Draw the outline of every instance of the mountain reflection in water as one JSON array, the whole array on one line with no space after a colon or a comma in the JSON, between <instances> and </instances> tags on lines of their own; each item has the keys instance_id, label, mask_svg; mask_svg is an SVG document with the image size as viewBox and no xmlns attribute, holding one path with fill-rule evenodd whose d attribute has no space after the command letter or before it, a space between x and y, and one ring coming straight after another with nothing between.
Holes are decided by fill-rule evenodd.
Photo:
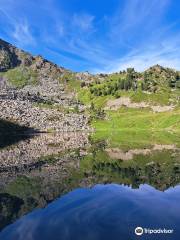
<instances>
[{"instance_id":1,"label":"mountain reflection in water","mask_svg":"<svg viewBox=\"0 0 180 240\"><path fill-rule=\"evenodd\" d=\"M35 134L39 132L35 129L23 126L21 126L12 122L11 122L4 120L0 119L0 149L3 148L10 146L10 145L18 143L20 141L28 139L32 137L33 137L32 133L33 134ZM26 133L31 133L31 134L31 135Z\"/></svg>"},{"instance_id":2,"label":"mountain reflection in water","mask_svg":"<svg viewBox=\"0 0 180 240\"><path fill-rule=\"evenodd\" d=\"M179 223L180 217L180 208L179 204L180 200L180 186L166 190L165 192L161 192L147 185L141 185L139 189L134 189L119 185L112 184L108 185L97 185L91 189L83 188L77 189L48 205L45 209L35 211L22 218L15 223L4 229L0 234L0 239L7 240L15 239L38 240L51 240L79 240L83 239L90 240L107 240L111 239L115 240L124 239L122 240L137 239L134 230L138 225L144 228L159 229L159 228L174 229L173 233L167 236L159 235L154 235L149 239L169 239L178 240L180 235Z\"/></svg>"},{"instance_id":3,"label":"mountain reflection in water","mask_svg":"<svg viewBox=\"0 0 180 240\"><path fill-rule=\"evenodd\" d=\"M39 239L91 239L117 239L132 239L135 225L146 227L162 227L176 228L180 208L178 204L179 199L180 167L180 154L179 149L175 144L163 145L157 144L137 149L124 149L119 145L115 147L105 140L94 141L88 134L79 132L80 133L41 134L31 137L10 146L0 149L0 231L0 239ZM178 229L176 229L173 240L177 238ZM28 231L28 235L24 235Z\"/></svg>"}]
</instances>

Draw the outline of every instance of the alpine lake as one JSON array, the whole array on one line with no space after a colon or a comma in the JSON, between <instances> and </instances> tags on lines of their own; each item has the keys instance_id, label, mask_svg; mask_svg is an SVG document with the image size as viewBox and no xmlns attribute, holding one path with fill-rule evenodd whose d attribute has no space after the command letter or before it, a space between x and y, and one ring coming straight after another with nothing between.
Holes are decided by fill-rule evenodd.
<instances>
[{"instance_id":1,"label":"alpine lake","mask_svg":"<svg viewBox=\"0 0 180 240\"><path fill-rule=\"evenodd\" d=\"M180 239L180 145L177 137L170 133L148 133L128 131L120 132L96 133L85 133L81 132L71 133L58 133L22 135L12 134L1 137L0 145L0 240L98 240L167 239L176 240ZM141 227L143 232L135 232L136 227ZM163 143L159 140L165 139ZM161 136L158 140L157 135ZM151 138L151 144L148 143Z\"/></svg>"}]
</instances>

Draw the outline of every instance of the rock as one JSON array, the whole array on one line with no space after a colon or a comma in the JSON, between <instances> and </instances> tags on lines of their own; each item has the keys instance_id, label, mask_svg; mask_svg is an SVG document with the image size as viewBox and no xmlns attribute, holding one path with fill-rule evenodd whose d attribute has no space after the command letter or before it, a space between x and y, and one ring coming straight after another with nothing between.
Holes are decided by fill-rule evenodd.
<instances>
[{"instance_id":1,"label":"rock","mask_svg":"<svg viewBox=\"0 0 180 240\"><path fill-rule=\"evenodd\" d=\"M49 130L65 132L85 130L89 130L87 117L83 114L84 108L75 98L74 93L70 94L65 91L65 85L60 82L59 79L65 73L70 71L56 65L40 56L34 56L17 48L2 40L0 40L0 71L6 71L12 68L18 68L18 74L21 73L26 72L26 78L28 78L25 86L20 89L13 87L11 81L10 83L6 77L0 77L0 118L9 120L17 123L22 126L27 126L44 131L49 131ZM78 113L74 113L70 111L72 113L65 113L69 110L78 107ZM34 75L35 84L30 83ZM85 73L85 76L89 77L90 73Z\"/></svg>"}]
</instances>

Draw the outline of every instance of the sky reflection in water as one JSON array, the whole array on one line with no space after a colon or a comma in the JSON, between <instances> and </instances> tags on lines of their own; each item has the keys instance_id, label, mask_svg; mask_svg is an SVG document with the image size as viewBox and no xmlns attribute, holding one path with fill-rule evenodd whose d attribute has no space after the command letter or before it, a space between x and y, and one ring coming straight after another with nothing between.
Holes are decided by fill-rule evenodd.
<instances>
[{"instance_id":1,"label":"sky reflection in water","mask_svg":"<svg viewBox=\"0 0 180 240\"><path fill-rule=\"evenodd\" d=\"M139 239L134 233L135 227L140 226L148 228L161 228L174 229L174 233L167 235L163 234L155 235L144 235L141 239L169 239L178 240L180 235L180 230L179 226L180 218L180 186L170 188L164 192L159 191L147 185L141 185L139 189L134 189L122 185L112 184L107 185L97 185L92 188L80 188L73 191L58 199L43 209L36 210L17 221L13 224L5 228L0 234L0 239L5 240L42 240L58 240L106 240L113 239L113 240Z\"/></svg>"}]
</instances>

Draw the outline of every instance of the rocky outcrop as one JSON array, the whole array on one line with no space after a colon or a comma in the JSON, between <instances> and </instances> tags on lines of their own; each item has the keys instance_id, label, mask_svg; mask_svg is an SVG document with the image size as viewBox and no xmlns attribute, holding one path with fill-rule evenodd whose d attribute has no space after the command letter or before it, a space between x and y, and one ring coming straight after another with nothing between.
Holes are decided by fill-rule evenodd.
<instances>
[{"instance_id":1,"label":"rocky outcrop","mask_svg":"<svg viewBox=\"0 0 180 240\"><path fill-rule=\"evenodd\" d=\"M41 108L37 106L34 106L31 102L27 101L13 100L0 100L0 118L3 119L18 123L19 125L26 126L37 129L43 131L54 131L69 132L74 131L89 130L88 123L88 118L84 114L72 113L67 114L55 109L45 108Z\"/></svg>"},{"instance_id":2,"label":"rocky outcrop","mask_svg":"<svg viewBox=\"0 0 180 240\"><path fill-rule=\"evenodd\" d=\"M178 150L178 148L174 145L157 145L157 144L152 147L153 148L136 149L131 149L127 151L123 151L122 149L116 148L109 148L105 149L105 150L109 156L110 157L113 159L124 160L122 161L131 160L137 155L144 155L144 156L152 154L155 151L172 150Z\"/></svg>"},{"instance_id":3,"label":"rocky outcrop","mask_svg":"<svg viewBox=\"0 0 180 240\"><path fill-rule=\"evenodd\" d=\"M46 131L51 130L58 131L70 131L89 130L88 123L88 118L83 114L84 106L82 105L73 98L73 96L67 95L63 90L56 88L56 92L51 92L51 88L49 86L49 90L39 86L37 89L30 86L20 90L12 89L4 89L0 91L0 118L8 121L15 122L20 125L29 127L37 129L41 131ZM68 113L68 110L71 109L78 108L78 113ZM46 107L43 107L39 104L45 104ZM42 92L38 92L39 89Z\"/></svg>"},{"instance_id":4,"label":"rocky outcrop","mask_svg":"<svg viewBox=\"0 0 180 240\"><path fill-rule=\"evenodd\" d=\"M20 66L20 65L30 67L37 72L38 68L42 73L47 74L52 73L61 73L65 71L64 67L60 67L45 59L40 56L33 56L29 53L22 50L1 39L0 40L0 72L2 71L6 71L12 68L14 68Z\"/></svg>"},{"instance_id":5,"label":"rocky outcrop","mask_svg":"<svg viewBox=\"0 0 180 240\"><path fill-rule=\"evenodd\" d=\"M41 134L25 140L20 142L13 146L0 150L0 172L6 169L15 167L16 171L18 167L38 163L41 159L46 158L53 155L58 157L63 151L68 150L70 152L75 149L82 149L88 146L88 137L86 133L82 133L78 132L75 133L71 132L72 133L54 134ZM45 159L43 163L46 163Z\"/></svg>"},{"instance_id":6,"label":"rocky outcrop","mask_svg":"<svg viewBox=\"0 0 180 240\"><path fill-rule=\"evenodd\" d=\"M18 51L18 49L14 47L10 44L0 39L0 72L3 71L7 71L9 69L16 67L21 64L21 59L20 61L19 57L22 52L23 55L23 51Z\"/></svg>"},{"instance_id":7,"label":"rocky outcrop","mask_svg":"<svg viewBox=\"0 0 180 240\"><path fill-rule=\"evenodd\" d=\"M130 98L128 97L120 97L120 98L112 100L109 100L106 105L105 110L116 110L122 107L135 108L135 109L142 108L151 108L153 112L164 112L171 111L176 107L172 105L167 106L163 106L157 105L155 106L151 104L144 102L140 102L138 103L132 102Z\"/></svg>"},{"instance_id":8,"label":"rocky outcrop","mask_svg":"<svg viewBox=\"0 0 180 240\"><path fill-rule=\"evenodd\" d=\"M56 65L40 56L34 56L17 48L2 40L0 40L0 72L6 72L0 76L0 118L6 120L16 123L22 126L32 127L41 131L70 131L89 130L88 123L88 118L83 113L85 107L78 102L74 93L70 93L66 91L66 83L62 82L61 79L65 73L70 71ZM16 86L13 84L15 76L18 82L19 76L23 83ZM12 68L14 72L10 72L11 74L5 73ZM45 103L46 107L38 106ZM70 110L76 109L75 113ZM33 83L31 82L33 77Z\"/></svg>"}]
</instances>

